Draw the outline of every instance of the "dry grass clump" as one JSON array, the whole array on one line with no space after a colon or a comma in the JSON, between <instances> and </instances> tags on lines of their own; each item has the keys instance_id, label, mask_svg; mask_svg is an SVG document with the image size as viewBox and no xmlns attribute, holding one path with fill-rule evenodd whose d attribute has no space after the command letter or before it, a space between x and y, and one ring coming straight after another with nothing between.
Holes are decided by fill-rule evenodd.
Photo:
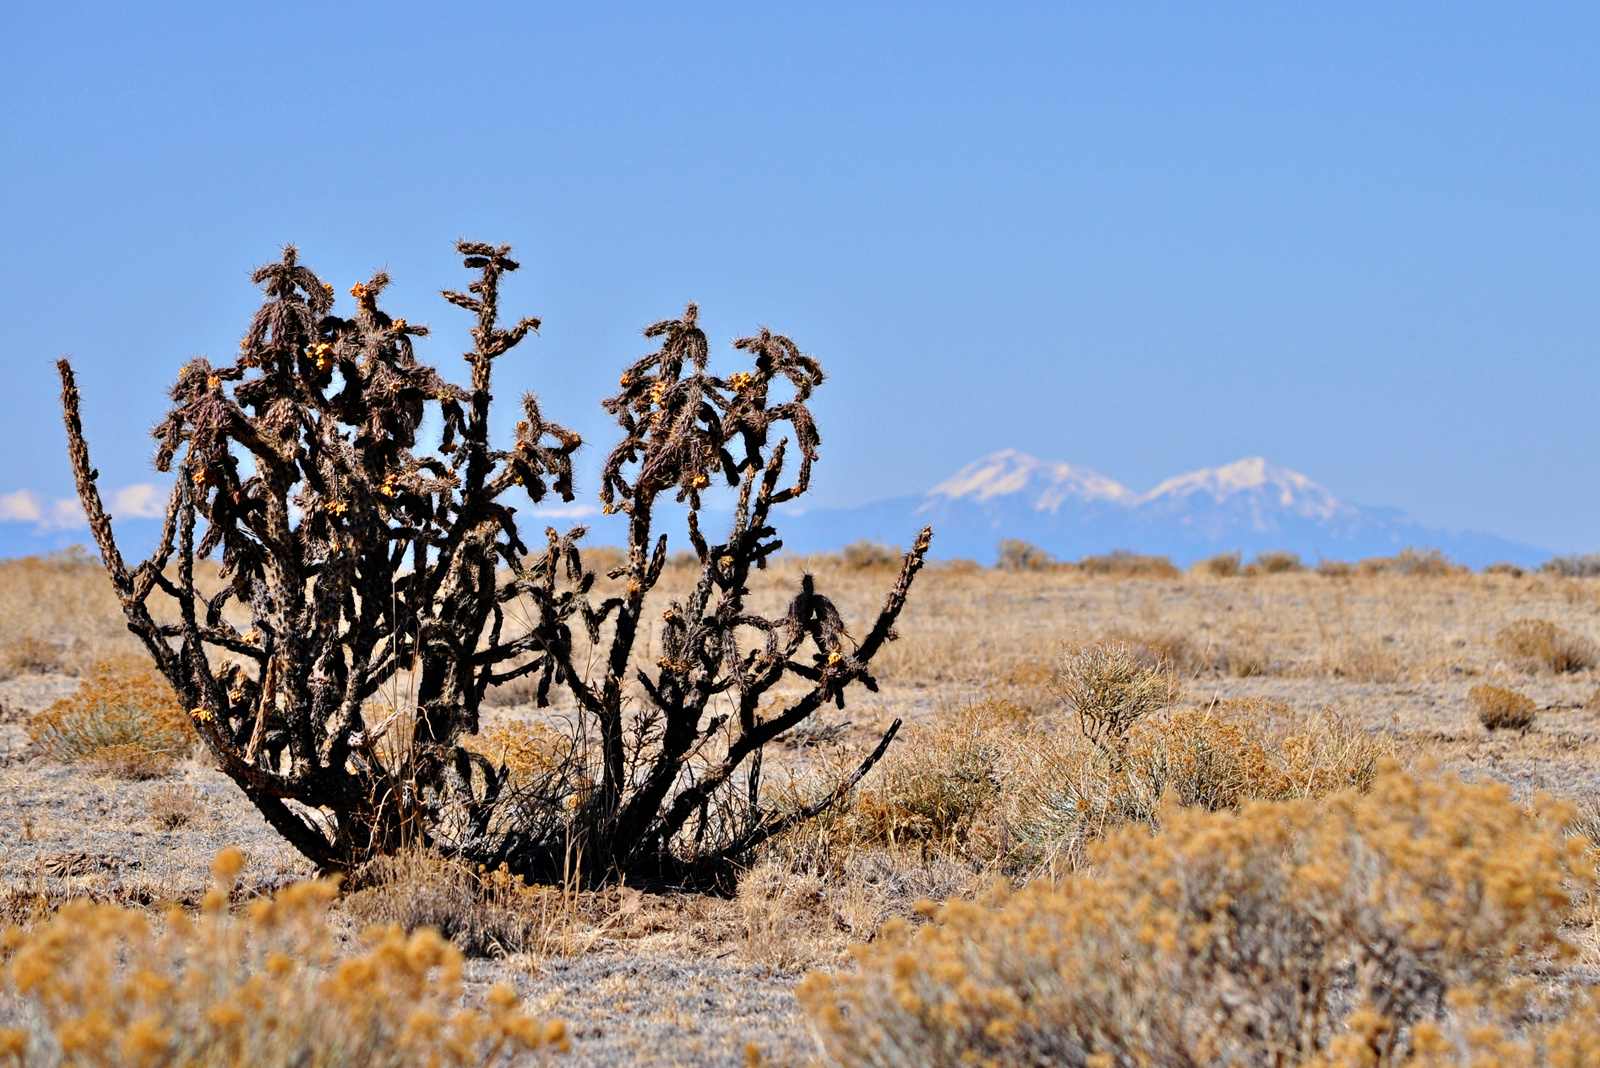
<instances>
[{"instance_id":1,"label":"dry grass clump","mask_svg":"<svg viewBox=\"0 0 1600 1068\"><path fill-rule=\"evenodd\" d=\"M1355 571L1354 566L1348 562L1330 558L1326 558L1318 561L1315 569L1318 574L1324 577L1335 578L1349 578Z\"/></svg>"},{"instance_id":2,"label":"dry grass clump","mask_svg":"<svg viewBox=\"0 0 1600 1068\"><path fill-rule=\"evenodd\" d=\"M1006 702L986 701L961 708L938 723L910 728L869 779L803 831L784 836L771 854L788 870L834 878L848 870L855 859L880 850L921 865L942 857L979 869L1019 876L1053 866L1082 864L1087 843L1128 822L1155 823L1162 800L1211 809L1234 808L1254 800L1321 796L1343 789L1367 789L1394 748L1333 711L1298 718L1284 702L1242 697L1192 709L1148 710L1135 716L1121 740L1104 747L1091 742L1077 724L1060 728ZM808 803L824 795L856 765L854 757L842 753L836 765L795 785L793 803Z\"/></svg>"},{"instance_id":3,"label":"dry grass clump","mask_svg":"<svg viewBox=\"0 0 1600 1068\"><path fill-rule=\"evenodd\" d=\"M325 911L337 890L327 880L297 884L235 916L228 911L229 891L243 861L236 850L224 850L216 864L217 884L207 895L198 920L175 908L159 926L141 911L77 900L27 935L13 929L5 936L0 1007L0 1061L26 1068L49 1065L144 1066L331 1068L335 1066L488 1066L567 1046L560 1022L543 1023L526 1016L509 986L490 990L484 1008L462 1007L462 955L434 931L406 935L394 927L368 931L361 953L341 960Z\"/></svg>"},{"instance_id":4,"label":"dry grass clump","mask_svg":"<svg viewBox=\"0 0 1600 1068\"><path fill-rule=\"evenodd\" d=\"M1192 566L1191 570L1200 574L1221 578L1233 577L1240 574L1242 567L1242 556L1237 550L1217 554L1197 562Z\"/></svg>"},{"instance_id":5,"label":"dry grass clump","mask_svg":"<svg viewBox=\"0 0 1600 1068\"><path fill-rule=\"evenodd\" d=\"M1519 565L1509 562L1501 561L1490 564L1482 570L1484 574L1502 574L1511 577L1521 577L1526 574L1526 570Z\"/></svg>"},{"instance_id":6,"label":"dry grass clump","mask_svg":"<svg viewBox=\"0 0 1600 1068\"><path fill-rule=\"evenodd\" d=\"M1534 815L1513 804L1504 785L1421 781L1392 767L1379 775L1369 795L1346 790L1323 801L1258 802L1233 813L1163 807L1158 835L1136 826L1113 832L1090 850L1092 873L946 905L920 931L893 920L875 943L857 947L854 973L808 975L797 993L831 1064L880 1066L1035 1065L1396 1065L1418 1053L1448 1064L1450 1026L1479 1008L1509 1032L1521 1006L1513 971L1571 951L1558 931L1575 894L1595 882L1581 839L1563 840L1567 810L1553 804ZM1593 1015L1568 1022L1599 1038Z\"/></svg>"},{"instance_id":7,"label":"dry grass clump","mask_svg":"<svg viewBox=\"0 0 1600 1068\"><path fill-rule=\"evenodd\" d=\"M1141 719L1177 700L1181 689L1169 663L1162 661L1153 664L1123 643L1107 643L1069 651L1061 659L1057 675L1057 696L1076 717L1084 736L1102 751L1113 752L1123 748L1132 726Z\"/></svg>"},{"instance_id":8,"label":"dry grass clump","mask_svg":"<svg viewBox=\"0 0 1600 1068\"><path fill-rule=\"evenodd\" d=\"M1540 567L1541 571L1568 577L1578 577L1583 578L1600 576L1600 554L1578 554L1554 557L1544 562Z\"/></svg>"},{"instance_id":9,"label":"dry grass clump","mask_svg":"<svg viewBox=\"0 0 1600 1068\"><path fill-rule=\"evenodd\" d=\"M880 789L864 793L853 814L858 825L856 835L887 843L909 840L956 844L968 838L977 819L1001 794L1001 759L1008 739L1027 718L1017 707L997 702L983 702L962 708L945 723L920 734L883 773Z\"/></svg>"},{"instance_id":10,"label":"dry grass clump","mask_svg":"<svg viewBox=\"0 0 1600 1068\"><path fill-rule=\"evenodd\" d=\"M62 699L31 719L30 737L44 755L66 763L84 762L99 772L132 779L153 778L168 773L174 761L190 751L197 740L187 715L174 699L171 690L146 662L121 656L98 664L70 697Z\"/></svg>"},{"instance_id":11,"label":"dry grass clump","mask_svg":"<svg viewBox=\"0 0 1600 1068\"><path fill-rule=\"evenodd\" d=\"M1597 649L1589 640L1561 628L1547 619L1518 619L1495 634L1495 645L1514 665L1531 672L1543 669L1558 673L1576 672L1595 666L1597 659Z\"/></svg>"},{"instance_id":12,"label":"dry grass clump","mask_svg":"<svg viewBox=\"0 0 1600 1068\"><path fill-rule=\"evenodd\" d=\"M1259 699L1234 699L1199 709L1174 711L1133 730L1120 783L1141 784L1135 792L1149 800L1143 809L1153 815L1158 801L1167 796L1181 805L1215 811L1239 807L1249 801L1322 796L1341 789L1369 789L1389 748L1334 712L1324 712L1298 731L1289 726L1290 714L1287 704Z\"/></svg>"},{"instance_id":13,"label":"dry grass clump","mask_svg":"<svg viewBox=\"0 0 1600 1068\"><path fill-rule=\"evenodd\" d=\"M1010 702L990 700L964 706L935 724L913 726L891 749L874 774L808 824L777 839L768 856L785 870L835 878L843 875L857 856L877 850L895 851L911 845L921 857L932 851L988 861L1005 852L989 834L1000 810L1016 792L1016 752L1043 739L1028 711ZM830 793L859 763L857 755L845 751L820 769L789 784L783 807L812 803Z\"/></svg>"},{"instance_id":14,"label":"dry grass clump","mask_svg":"<svg viewBox=\"0 0 1600 1068\"><path fill-rule=\"evenodd\" d=\"M760 863L740 877L736 900L743 920L746 954L752 959L786 970L798 970L818 958L817 944L834 924L823 878L807 872L796 872L791 866L770 862Z\"/></svg>"},{"instance_id":15,"label":"dry grass clump","mask_svg":"<svg viewBox=\"0 0 1600 1068\"><path fill-rule=\"evenodd\" d=\"M1363 559L1355 566L1356 573L1363 576L1390 575L1413 577L1438 577L1466 572L1466 568L1455 565L1438 549L1430 548L1420 550L1409 546L1394 557L1379 557Z\"/></svg>"},{"instance_id":16,"label":"dry grass clump","mask_svg":"<svg viewBox=\"0 0 1600 1068\"><path fill-rule=\"evenodd\" d=\"M1078 797L1080 810L1105 825L1136 821L1153 821L1162 799L1168 797L1180 805L1216 810L1235 807L1252 798L1280 796L1288 792L1288 783L1270 753L1268 740L1255 721L1226 716L1213 709L1173 711L1133 728L1120 756L1120 766L1104 777L1102 790L1087 791Z\"/></svg>"},{"instance_id":17,"label":"dry grass clump","mask_svg":"<svg viewBox=\"0 0 1600 1068\"><path fill-rule=\"evenodd\" d=\"M1394 747L1329 709L1300 720L1284 702L1247 698L1161 713L1134 726L1120 751L1076 748L1061 738L1036 738L1017 748L1015 767L1009 774L1008 831L1011 855L1005 868L1012 871L1084 864L1086 847L1112 829L1128 823L1156 824L1163 801L1210 810L1232 809L1253 801L1320 797L1342 789L1368 790L1382 762L1393 757Z\"/></svg>"},{"instance_id":18,"label":"dry grass clump","mask_svg":"<svg viewBox=\"0 0 1600 1068\"><path fill-rule=\"evenodd\" d=\"M1291 573L1304 570L1299 554L1289 551L1278 550L1257 553L1247 570L1247 574L1270 574Z\"/></svg>"},{"instance_id":19,"label":"dry grass clump","mask_svg":"<svg viewBox=\"0 0 1600 1068\"><path fill-rule=\"evenodd\" d=\"M1059 566L1056 557L1031 543L1015 539L1003 539L998 543L996 568L1011 571L1035 571L1048 570Z\"/></svg>"},{"instance_id":20,"label":"dry grass clump","mask_svg":"<svg viewBox=\"0 0 1600 1068\"><path fill-rule=\"evenodd\" d=\"M1328 648L1323 655L1323 668L1328 674L1354 682L1375 683L1393 683L1404 677L1406 665L1391 641L1357 636L1350 636Z\"/></svg>"},{"instance_id":21,"label":"dry grass clump","mask_svg":"<svg viewBox=\"0 0 1600 1068\"><path fill-rule=\"evenodd\" d=\"M901 551L899 547L890 547L882 542L863 539L844 546L841 555L843 567L855 570L898 567L901 559Z\"/></svg>"},{"instance_id":22,"label":"dry grass clump","mask_svg":"<svg viewBox=\"0 0 1600 1068\"><path fill-rule=\"evenodd\" d=\"M409 848L393 855L380 857L363 866L352 880L353 891L346 896L342 906L361 927L395 926L404 931L434 930L469 955L484 956L493 948L522 951L524 921L518 916L484 906L479 897L477 874L464 865L426 849Z\"/></svg>"},{"instance_id":23,"label":"dry grass clump","mask_svg":"<svg viewBox=\"0 0 1600 1068\"><path fill-rule=\"evenodd\" d=\"M1227 652L1209 644L1202 646L1176 630L1157 627L1144 627L1136 628L1113 626L1101 632L1100 644L1123 646L1137 659L1151 667L1164 665L1178 675L1193 676L1212 669L1227 666Z\"/></svg>"},{"instance_id":24,"label":"dry grass clump","mask_svg":"<svg viewBox=\"0 0 1600 1068\"><path fill-rule=\"evenodd\" d=\"M51 643L32 635L25 635L0 646L0 678L8 678L23 675L43 674L58 671L63 667L63 659L60 651Z\"/></svg>"},{"instance_id":25,"label":"dry grass clump","mask_svg":"<svg viewBox=\"0 0 1600 1068\"><path fill-rule=\"evenodd\" d=\"M532 784L558 769L572 752L573 742L546 722L511 721L498 724L476 735L466 737L463 741L464 747L483 755L497 768L505 768L508 773L507 785L513 789Z\"/></svg>"},{"instance_id":26,"label":"dry grass clump","mask_svg":"<svg viewBox=\"0 0 1600 1068\"><path fill-rule=\"evenodd\" d=\"M355 872L341 907L359 926L392 926L406 932L437 931L469 957L502 957L513 954L575 957L589 950L606 926L593 914L605 904L593 893L580 891L575 869L561 886L531 885L502 866L494 870L475 869L428 849L410 846L397 853L372 859Z\"/></svg>"},{"instance_id":27,"label":"dry grass clump","mask_svg":"<svg viewBox=\"0 0 1600 1068\"><path fill-rule=\"evenodd\" d=\"M1537 717L1538 707L1534 701L1525 695L1509 689L1481 683L1468 691L1468 703L1484 727L1490 730L1516 730L1525 731L1532 727Z\"/></svg>"},{"instance_id":28,"label":"dry grass clump","mask_svg":"<svg viewBox=\"0 0 1600 1068\"><path fill-rule=\"evenodd\" d=\"M204 813L203 798L201 793L195 786L172 784L157 787L151 792L146 802L146 815L159 830L172 831L191 825Z\"/></svg>"},{"instance_id":29,"label":"dry grass clump","mask_svg":"<svg viewBox=\"0 0 1600 1068\"><path fill-rule=\"evenodd\" d=\"M1181 573L1167 556L1140 555L1124 550L1117 550L1105 555L1082 557L1076 565L1083 574L1097 577L1167 579L1178 578Z\"/></svg>"}]
</instances>

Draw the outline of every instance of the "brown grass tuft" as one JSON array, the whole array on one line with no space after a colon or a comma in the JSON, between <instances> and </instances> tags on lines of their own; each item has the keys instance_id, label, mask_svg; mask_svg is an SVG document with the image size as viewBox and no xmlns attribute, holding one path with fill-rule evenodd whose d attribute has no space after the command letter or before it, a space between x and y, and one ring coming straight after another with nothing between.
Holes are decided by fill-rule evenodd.
<instances>
[{"instance_id":1,"label":"brown grass tuft","mask_svg":"<svg viewBox=\"0 0 1600 1068\"><path fill-rule=\"evenodd\" d=\"M1119 550L1100 556L1086 556L1079 560L1077 566L1083 574L1097 577L1171 579L1179 577L1181 573L1166 556L1142 555L1123 550Z\"/></svg>"},{"instance_id":2,"label":"brown grass tuft","mask_svg":"<svg viewBox=\"0 0 1600 1068\"><path fill-rule=\"evenodd\" d=\"M1279 550L1258 553L1250 564L1249 573L1256 574L1276 574L1297 572L1304 569L1299 554L1288 551Z\"/></svg>"},{"instance_id":3,"label":"brown grass tuft","mask_svg":"<svg viewBox=\"0 0 1600 1068\"><path fill-rule=\"evenodd\" d=\"M146 813L152 824L163 831L174 831L191 825L204 813L203 796L195 786L174 784L157 787L150 794L146 802Z\"/></svg>"},{"instance_id":4,"label":"brown grass tuft","mask_svg":"<svg viewBox=\"0 0 1600 1068\"><path fill-rule=\"evenodd\" d=\"M373 859L355 872L342 907L362 926L393 925L404 931L436 930L471 957L501 957L511 954L575 957L589 951L616 915L601 918L606 898L577 888L576 868L563 886L531 885L502 866L494 870L477 869L424 848L408 847L395 854Z\"/></svg>"},{"instance_id":5,"label":"brown grass tuft","mask_svg":"<svg viewBox=\"0 0 1600 1068\"><path fill-rule=\"evenodd\" d=\"M997 549L998 555L996 565L998 569L1012 571L1035 571L1048 570L1058 566L1056 558L1033 544L1015 539L1003 539L998 544Z\"/></svg>"},{"instance_id":6,"label":"brown grass tuft","mask_svg":"<svg viewBox=\"0 0 1600 1068\"><path fill-rule=\"evenodd\" d=\"M1472 687L1468 693L1468 703L1485 728L1491 730L1516 730L1525 731L1532 727L1537 717L1538 708L1535 702L1525 695L1512 690L1492 685L1483 684Z\"/></svg>"},{"instance_id":7,"label":"brown grass tuft","mask_svg":"<svg viewBox=\"0 0 1600 1068\"><path fill-rule=\"evenodd\" d=\"M1242 566L1242 556L1237 550L1217 554L1195 563L1190 569L1198 573L1220 578L1233 577L1240 574Z\"/></svg>"},{"instance_id":8,"label":"brown grass tuft","mask_svg":"<svg viewBox=\"0 0 1600 1068\"><path fill-rule=\"evenodd\" d=\"M899 547L891 547L879 541L860 540L845 546L842 552L842 563L847 568L855 570L898 567L901 559L901 551Z\"/></svg>"},{"instance_id":9,"label":"brown grass tuft","mask_svg":"<svg viewBox=\"0 0 1600 1068\"><path fill-rule=\"evenodd\" d=\"M464 865L427 849L409 848L393 855L379 857L360 868L352 878L353 891L343 901L343 907L361 927L394 925L407 932L434 929L470 956L484 956L493 951L520 952L527 948L529 920L513 910L489 906L480 900L478 874Z\"/></svg>"},{"instance_id":10,"label":"brown grass tuft","mask_svg":"<svg viewBox=\"0 0 1600 1068\"><path fill-rule=\"evenodd\" d=\"M744 873L739 880L736 898L743 919L746 954L753 960L786 970L798 970L817 960L820 955L817 944L834 925L826 884L814 874L795 871L786 865L766 861Z\"/></svg>"},{"instance_id":11,"label":"brown grass tuft","mask_svg":"<svg viewBox=\"0 0 1600 1068\"><path fill-rule=\"evenodd\" d=\"M1597 650L1592 642L1559 627L1546 619L1518 619L1495 634L1495 645L1514 665L1531 672L1543 669L1558 673L1581 671L1594 666L1597 660Z\"/></svg>"}]
</instances>

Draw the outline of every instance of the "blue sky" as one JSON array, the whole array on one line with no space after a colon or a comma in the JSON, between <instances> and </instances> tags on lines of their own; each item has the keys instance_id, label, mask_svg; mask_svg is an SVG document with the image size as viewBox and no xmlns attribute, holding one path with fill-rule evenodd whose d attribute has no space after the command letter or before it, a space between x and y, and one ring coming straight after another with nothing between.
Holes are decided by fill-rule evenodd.
<instances>
[{"instance_id":1,"label":"blue sky","mask_svg":"<svg viewBox=\"0 0 1600 1068\"><path fill-rule=\"evenodd\" d=\"M1600 8L1562 4L670 5L106 5L10 3L0 55L0 496L29 489L43 502L70 494L51 361L68 353L78 362L96 460L111 487L150 482L148 427L162 415L165 384L187 356L231 353L256 301L247 272L288 240L340 291L382 266L397 277L386 306L437 331L423 351L458 377L466 318L436 296L463 278L449 251L457 236L514 243L526 267L507 288L506 310L546 322L501 370L501 396L536 388L549 415L585 433L593 462L612 438L597 401L644 346L637 330L696 299L714 339L771 324L820 357L833 376L815 406L825 434L815 503L841 506L924 489L975 457L1007 446L1088 466L1140 491L1177 472L1261 453L1356 502L1401 506L1429 525L1484 530L1557 550L1600 549L1600 385L1593 370L1600 333Z\"/></svg>"}]
</instances>

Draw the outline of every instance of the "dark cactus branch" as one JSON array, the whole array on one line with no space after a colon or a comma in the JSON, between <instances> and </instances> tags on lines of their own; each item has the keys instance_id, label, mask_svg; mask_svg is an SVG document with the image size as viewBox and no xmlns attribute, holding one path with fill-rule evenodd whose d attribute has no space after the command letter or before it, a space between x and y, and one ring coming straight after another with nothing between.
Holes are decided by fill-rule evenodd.
<instances>
[{"instance_id":1,"label":"dark cactus branch","mask_svg":"<svg viewBox=\"0 0 1600 1068\"><path fill-rule=\"evenodd\" d=\"M384 272L351 287L353 315L334 316L334 290L299 262L295 248L253 274L265 297L230 364L191 359L172 386L172 407L155 431L157 468L177 475L156 552L131 570L119 552L89 459L71 366L61 361L63 410L79 496L128 621L190 714L209 751L276 829L321 867L342 868L415 840L476 861L552 878L577 854L587 881L718 878L755 846L839 800L885 753L898 721L858 770L820 803L771 812L761 802L762 748L857 683L877 687L868 669L902 609L932 532L919 535L871 630L855 644L838 610L805 575L786 615L768 619L745 609L749 578L780 548L770 510L806 491L821 438L806 404L824 373L788 339L765 330L734 343L752 365L723 379L713 375L696 305L644 331L660 348L629 366L606 405L623 434L603 464L602 505L628 517L628 551L615 596L592 602L597 575L581 561L582 528L546 531L543 555L530 558L505 495L571 501L578 436L545 418L534 395L524 395L511 447L497 450L489 435L494 364L540 325L531 317L500 325L499 282L518 266L507 247L461 241L456 248L475 280L444 298L475 316L468 390L418 362L413 343L429 331L383 311ZM478 730L478 708L490 686L533 677L541 706L563 687L576 705L575 737L541 780L519 784L461 741ZM689 507L688 535L701 571L687 599L663 606L662 655L652 668L637 662L647 603L666 565L667 538L652 529L662 493ZM712 543L701 530L702 496L720 481L738 492L726 539ZM811 682L810 692L773 717L759 714L763 699L790 672ZM419 428L431 410L443 429L437 452L417 452ZM598 653L598 678L579 666L574 627ZM204 597L197 571L212 558L223 588ZM157 592L175 604L176 622L156 620L149 603ZM791 485L782 486L790 448L800 457Z\"/></svg>"}]
</instances>

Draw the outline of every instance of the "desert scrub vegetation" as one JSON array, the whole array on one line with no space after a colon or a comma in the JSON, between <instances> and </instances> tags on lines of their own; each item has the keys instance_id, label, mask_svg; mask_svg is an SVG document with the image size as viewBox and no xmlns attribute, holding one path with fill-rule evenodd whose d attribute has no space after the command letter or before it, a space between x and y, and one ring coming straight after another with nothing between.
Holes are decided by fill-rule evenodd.
<instances>
[{"instance_id":1,"label":"desert scrub vegetation","mask_svg":"<svg viewBox=\"0 0 1600 1068\"><path fill-rule=\"evenodd\" d=\"M1289 551L1275 550L1257 553L1247 569L1246 574L1277 574L1297 572L1304 569L1299 554Z\"/></svg>"},{"instance_id":2,"label":"desert scrub vegetation","mask_svg":"<svg viewBox=\"0 0 1600 1068\"><path fill-rule=\"evenodd\" d=\"M1197 562L1191 566L1191 570L1199 574L1220 578L1236 577L1242 573L1242 554L1236 550L1216 554Z\"/></svg>"},{"instance_id":3,"label":"desert scrub vegetation","mask_svg":"<svg viewBox=\"0 0 1600 1068\"><path fill-rule=\"evenodd\" d=\"M1169 663L1163 658L1152 664L1121 643L1108 645L1099 644L1064 653L1057 675L1057 696L1075 716L1084 737L1107 754L1118 755L1125 750L1129 733L1135 723L1176 700L1182 691Z\"/></svg>"},{"instance_id":4,"label":"desert scrub vegetation","mask_svg":"<svg viewBox=\"0 0 1600 1068\"><path fill-rule=\"evenodd\" d=\"M1233 810L1253 801L1324 797L1339 791L1370 789L1382 762L1397 754L1394 745L1331 711L1299 716L1284 702L1249 697L1172 709L1171 680L1157 669L1135 666L1132 686L1119 665L1112 678L1094 683L1102 719L1051 718L1003 700L984 700L954 710L932 723L913 726L906 742L885 756L880 773L812 822L774 841L764 858L790 871L837 882L863 858L879 853L920 865L941 858L965 867L968 881L982 872L1023 879L1043 871L1073 870L1084 864L1087 845L1124 824L1157 825L1163 802L1208 810ZM851 761L846 759L795 781L796 803L831 792L833 782L849 773Z\"/></svg>"},{"instance_id":5,"label":"desert scrub vegetation","mask_svg":"<svg viewBox=\"0 0 1600 1068\"><path fill-rule=\"evenodd\" d=\"M995 567L1001 570L1026 572L1049 570L1059 566L1055 556L1028 542L1016 539L1002 539L997 546L997 558Z\"/></svg>"},{"instance_id":6,"label":"desert scrub vegetation","mask_svg":"<svg viewBox=\"0 0 1600 1068\"><path fill-rule=\"evenodd\" d=\"M1468 692L1468 703L1482 725L1489 730L1516 730L1525 731L1532 727L1537 717L1538 706L1530 697L1506 688L1485 684L1473 686Z\"/></svg>"},{"instance_id":7,"label":"desert scrub vegetation","mask_svg":"<svg viewBox=\"0 0 1600 1068\"><path fill-rule=\"evenodd\" d=\"M601 590L581 554L582 526L524 543L511 501L574 500L572 456L581 443L526 394L509 448L491 443L492 369L540 323L501 324L499 283L518 266L505 246L458 242L471 284L442 296L474 317L469 387L447 382L415 352L428 329L381 309L386 273L351 287L351 316L334 315L334 289L300 263L294 247L252 276L266 293L231 362L189 361L171 390L172 408L155 430L157 469L176 473L157 550L132 568L119 553L83 432L74 372L61 360L62 402L79 497L129 627L173 690L208 751L276 830L321 868L343 870L411 843L538 880L557 880L576 862L585 881L720 882L758 844L835 801L775 812L763 799L763 750L854 685L877 688L869 664L889 641L932 536L924 528L904 556L876 615L855 637L810 574L801 577L785 611L768 617L746 605L750 579L782 545L769 521L774 507L805 494L821 440L806 402L824 378L817 361L768 329L733 342L746 367L717 377L695 305L644 330L660 347L623 368L617 393L602 402L621 432L604 462L599 498L605 512L627 516L628 543ZM569 746L549 772L508 791L509 770L469 745L487 689L530 678L540 707L559 688L577 708ZM654 528L657 503L683 505L696 578L681 597L645 608L668 563L668 537ZM701 531L702 498L720 481L736 499L723 541ZM206 594L196 582L197 564L219 555L219 587ZM844 792L883 755L897 722L839 790ZM442 429L436 452L418 449L425 416ZM161 621L150 609L157 593L171 599L175 620ZM765 700L785 680L802 688L775 705ZM653 660L637 656L653 633Z\"/></svg>"},{"instance_id":8,"label":"desert scrub vegetation","mask_svg":"<svg viewBox=\"0 0 1600 1068\"><path fill-rule=\"evenodd\" d=\"M1588 578L1600 576L1600 554L1591 553L1552 557L1541 565L1540 571L1567 577Z\"/></svg>"},{"instance_id":9,"label":"desert scrub vegetation","mask_svg":"<svg viewBox=\"0 0 1600 1068\"><path fill-rule=\"evenodd\" d=\"M436 931L468 956L502 958L519 953L539 958L580 956L600 935L606 924L589 925L601 898L581 890L575 869L560 885L530 884L503 865L491 870L480 865L477 869L422 846L409 846L394 854L376 857L352 873L340 906L362 927L395 927L405 932Z\"/></svg>"},{"instance_id":10,"label":"desert scrub vegetation","mask_svg":"<svg viewBox=\"0 0 1600 1068\"><path fill-rule=\"evenodd\" d=\"M1566 807L1546 802L1532 813L1512 803L1503 785L1422 780L1389 766L1365 794L1346 790L1316 801L1256 802L1221 813L1166 803L1155 835L1138 825L1112 831L1090 849L1088 870L1059 881L1042 880L1012 894L1002 882L985 899L949 902L920 930L893 920L875 942L858 947L855 971L808 976L798 992L831 1064L884 1066L1027 1065L1370 1065L1479 1063L1499 1042L1511 1053L1600 1041L1592 1008L1525 1035L1529 994L1517 971L1572 954L1559 929L1576 896L1595 882L1584 839L1565 837Z\"/></svg>"},{"instance_id":11,"label":"desert scrub vegetation","mask_svg":"<svg viewBox=\"0 0 1600 1068\"><path fill-rule=\"evenodd\" d=\"M853 569L886 568L894 567L899 564L902 554L898 547L889 547L881 542L866 540L860 540L845 546L841 553L842 562L845 567Z\"/></svg>"},{"instance_id":12,"label":"desert scrub vegetation","mask_svg":"<svg viewBox=\"0 0 1600 1068\"><path fill-rule=\"evenodd\" d=\"M128 779L157 778L169 772L175 761L189 753L198 742L188 716L148 661L126 656L102 662L89 672L75 692L32 718L29 728L31 739L43 754L62 762L83 764L94 770Z\"/></svg>"},{"instance_id":13,"label":"desert scrub vegetation","mask_svg":"<svg viewBox=\"0 0 1600 1068\"><path fill-rule=\"evenodd\" d=\"M1452 563L1440 550L1431 548L1419 549L1409 547L1392 557L1378 557L1362 559L1355 566L1356 573L1363 575L1393 575L1413 577L1437 577L1465 573L1471 569Z\"/></svg>"},{"instance_id":14,"label":"desert scrub vegetation","mask_svg":"<svg viewBox=\"0 0 1600 1068\"><path fill-rule=\"evenodd\" d=\"M1495 644L1513 665L1531 672L1542 670L1561 673L1581 671L1595 666L1600 652L1589 640L1565 630L1547 619L1518 619L1500 629L1495 636Z\"/></svg>"},{"instance_id":15,"label":"desert scrub vegetation","mask_svg":"<svg viewBox=\"0 0 1600 1068\"><path fill-rule=\"evenodd\" d=\"M51 1066L266 1066L485 1066L534 1060L567 1047L564 1025L527 1016L510 987L493 987L481 1006L462 1007L462 959L459 951L432 930L406 934L396 927L370 929L356 954L342 954L325 912L337 889L332 881L301 882L234 914L228 899L243 860L230 849L215 861L215 882L196 917L175 908L157 923L140 910L77 900L31 931L7 930L0 943L0 1062L23 1068Z\"/></svg>"},{"instance_id":16,"label":"desert scrub vegetation","mask_svg":"<svg viewBox=\"0 0 1600 1068\"><path fill-rule=\"evenodd\" d=\"M1181 573L1166 556L1141 555L1125 550L1117 550L1108 554L1085 556L1078 561L1076 566L1085 575L1106 577L1131 578L1172 579L1179 577Z\"/></svg>"}]
</instances>

